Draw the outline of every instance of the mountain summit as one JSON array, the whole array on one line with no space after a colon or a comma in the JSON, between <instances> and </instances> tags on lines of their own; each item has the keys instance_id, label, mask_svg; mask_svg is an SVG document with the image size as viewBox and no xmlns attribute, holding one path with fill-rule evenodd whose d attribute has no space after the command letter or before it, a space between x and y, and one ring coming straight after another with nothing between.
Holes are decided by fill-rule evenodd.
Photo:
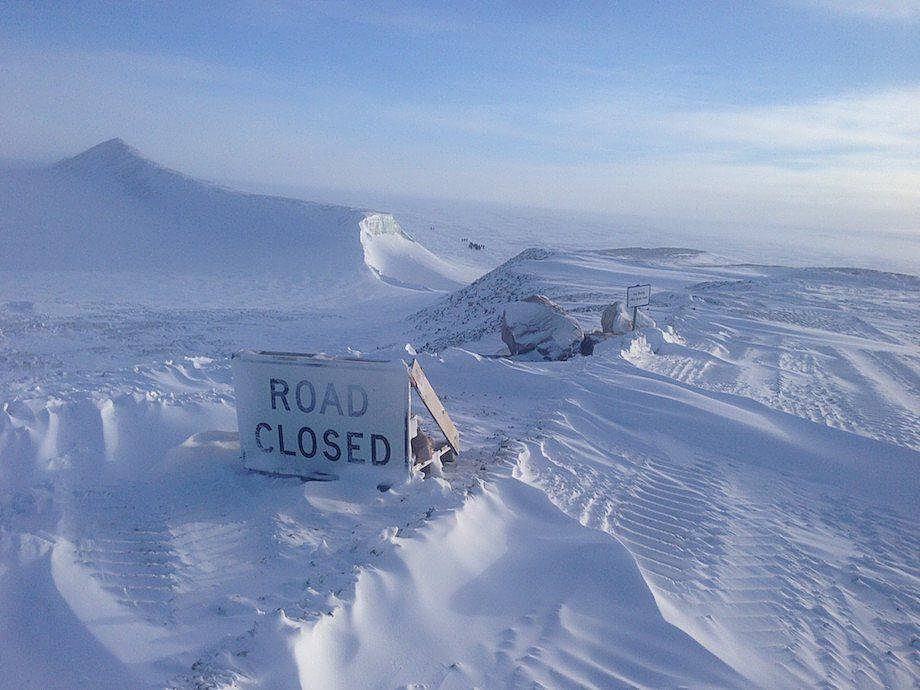
<instances>
[{"instance_id":1,"label":"mountain summit","mask_svg":"<svg viewBox=\"0 0 920 690\"><path fill-rule=\"evenodd\" d=\"M156 165L144 158L138 150L130 146L123 140L119 138L113 138L95 145L77 155L63 159L56 164L55 168L73 171L104 168L113 168L130 164L145 163L149 165Z\"/></svg>"},{"instance_id":2,"label":"mountain summit","mask_svg":"<svg viewBox=\"0 0 920 690\"><path fill-rule=\"evenodd\" d=\"M168 189L180 194L194 193L195 189L212 185L194 179L177 171L162 166L144 156L142 153L119 138L113 138L95 145L79 154L61 160L53 167L57 172L73 176L83 180L99 179L101 183L108 185L115 184L122 187L126 192L142 196L150 193L159 194Z\"/></svg>"},{"instance_id":3,"label":"mountain summit","mask_svg":"<svg viewBox=\"0 0 920 690\"><path fill-rule=\"evenodd\" d=\"M133 156L133 157L142 158L140 152L126 143L122 138L115 137L99 143L76 155L65 159L61 162L88 160L109 160Z\"/></svg>"}]
</instances>

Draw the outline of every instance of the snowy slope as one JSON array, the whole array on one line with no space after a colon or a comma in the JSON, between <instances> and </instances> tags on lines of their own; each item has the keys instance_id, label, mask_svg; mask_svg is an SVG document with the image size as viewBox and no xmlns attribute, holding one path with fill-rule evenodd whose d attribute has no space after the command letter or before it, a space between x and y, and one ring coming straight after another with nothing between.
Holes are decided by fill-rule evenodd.
<instances>
[{"instance_id":1,"label":"snowy slope","mask_svg":"<svg viewBox=\"0 0 920 690\"><path fill-rule=\"evenodd\" d=\"M448 296L437 292L461 276L411 241L391 216L292 204L291 225L275 237L289 242L306 216L328 218L306 233L332 260L357 265L380 292L362 301L352 285L341 288L349 309L305 303L285 275L254 282L231 275L160 275L0 270L0 666L10 687L533 687L803 687L910 687L918 683L917 626L920 619L918 394L920 387L920 280L913 276L864 270L737 265L691 249L529 250ZM464 454L437 479L412 478L386 492L247 474L239 465L229 353L242 346L404 356L409 341L430 351L419 358L463 434ZM653 284L651 313L665 333L648 330L601 343L593 356L559 363L493 358L501 346L495 327L503 305L539 290L564 306L589 330L598 327L602 308L636 282ZM138 222L141 212L117 180L142 180L163 195L151 208L176 208L172 200L235 195L116 156L108 192ZM354 253L335 253L330 227L353 240ZM284 200L253 196L277 220ZM55 169L69 189L76 171Z\"/></svg>"},{"instance_id":2,"label":"snowy slope","mask_svg":"<svg viewBox=\"0 0 920 690\"><path fill-rule=\"evenodd\" d=\"M394 217L389 214L369 213L360 222L360 240L363 248L365 263L384 281L395 285L417 289L452 290L465 283L471 275L471 271L463 271L452 266L415 241L403 231Z\"/></svg>"},{"instance_id":3,"label":"snowy slope","mask_svg":"<svg viewBox=\"0 0 920 690\"><path fill-rule=\"evenodd\" d=\"M238 192L196 180L149 161L119 139L112 139L48 168L10 171L0 174L0 240L6 250L0 257L0 266L9 269L140 271L152 269L159 273L239 275L252 279L283 279L308 291L331 292L349 286L356 292L374 290L381 278L390 283L432 289L453 289L463 282L461 274L397 229L398 244L367 239L360 226L367 218L381 217L355 209ZM416 280L405 279L418 273Z\"/></svg>"},{"instance_id":4,"label":"snowy slope","mask_svg":"<svg viewBox=\"0 0 920 690\"><path fill-rule=\"evenodd\" d=\"M504 350L496 331L503 306L534 293L542 293L569 309L587 331L600 328L600 311L613 300L624 298L626 286L649 281L654 289L649 312L662 328L670 327L677 335L654 355L644 343L624 342L625 357L635 365L696 386L749 397L766 405L828 425L920 450L920 331L920 279L914 276L858 269L733 265L693 250L663 248L584 251L526 250L473 283L425 307L413 317L422 347L434 350L460 345L488 354Z\"/></svg>"},{"instance_id":5,"label":"snowy slope","mask_svg":"<svg viewBox=\"0 0 920 690\"><path fill-rule=\"evenodd\" d=\"M465 453L442 481L412 482L386 494L248 475L237 464L228 364L197 359L112 374L93 386L6 402L0 432L3 497L3 599L21 637L42 638L45 623L23 608L44 577L44 605L84 637L68 637L69 666L61 685L133 675L157 685L289 684L387 687L410 682L461 688L478 683L610 686L619 683L790 687L829 680L838 685L900 685L914 674L909 641L918 611L915 583L917 452L819 425L736 396L713 394L636 368L611 346L591 358L549 363L482 359L457 349L422 361L464 433ZM18 669L23 687L46 686L47 667L4 636L4 667ZM662 616L683 631L663 627Z\"/></svg>"}]
</instances>

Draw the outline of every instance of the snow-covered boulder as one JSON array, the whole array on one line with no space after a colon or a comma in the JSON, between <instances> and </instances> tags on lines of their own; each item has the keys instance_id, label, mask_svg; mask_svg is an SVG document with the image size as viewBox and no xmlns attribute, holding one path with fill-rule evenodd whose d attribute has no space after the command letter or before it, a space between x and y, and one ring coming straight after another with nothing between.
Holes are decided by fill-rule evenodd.
<instances>
[{"instance_id":1,"label":"snow-covered boulder","mask_svg":"<svg viewBox=\"0 0 920 690\"><path fill-rule=\"evenodd\" d=\"M504 310L501 321L501 335L511 354L517 355L535 351L546 359L553 360L567 359L579 353L585 334L575 319L565 313L561 307L542 295L532 295L524 300L510 304Z\"/></svg>"},{"instance_id":2,"label":"snow-covered boulder","mask_svg":"<svg viewBox=\"0 0 920 690\"><path fill-rule=\"evenodd\" d=\"M631 310L627 308L624 302L620 301L616 301L603 311L601 318L601 323L602 331L606 333L619 334L623 334L632 330L633 324ZM652 328L656 327L656 323L650 316L638 309L636 320L636 328Z\"/></svg>"},{"instance_id":3,"label":"snow-covered boulder","mask_svg":"<svg viewBox=\"0 0 920 690\"><path fill-rule=\"evenodd\" d=\"M604 333L622 334L632 330L632 318L624 303L620 301L615 301L603 311L601 318L601 328Z\"/></svg>"},{"instance_id":4,"label":"snow-covered boulder","mask_svg":"<svg viewBox=\"0 0 920 690\"><path fill-rule=\"evenodd\" d=\"M651 328L657 328L657 323L645 312L640 309L637 311L636 322L636 329Z\"/></svg>"}]
</instances>

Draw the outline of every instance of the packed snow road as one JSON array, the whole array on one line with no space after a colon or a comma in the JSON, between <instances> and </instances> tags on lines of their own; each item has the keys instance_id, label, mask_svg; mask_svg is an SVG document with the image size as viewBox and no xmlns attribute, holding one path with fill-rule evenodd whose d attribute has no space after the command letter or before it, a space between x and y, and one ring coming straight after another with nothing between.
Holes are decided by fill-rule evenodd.
<instances>
[{"instance_id":1,"label":"packed snow road","mask_svg":"<svg viewBox=\"0 0 920 690\"><path fill-rule=\"evenodd\" d=\"M0 446L0 668L21 687L411 686L460 687L474 685L570 687L653 686L909 686L916 684L920 578L918 524L918 280L893 274L723 265L689 252L530 252L446 298L386 285L386 293L349 309L252 305L176 310L169 295L118 302L67 298L8 274L3 280ZM399 356L408 341L436 350L421 361L464 435L465 454L439 478L411 480L388 491L268 478L243 471L237 460L233 393L226 356L240 346L343 351L349 346ZM588 326L624 286L644 279L655 285L651 313L662 329L606 341L590 356L552 363L481 357L498 351L494 320L503 303L540 291L558 300Z\"/></svg>"}]
</instances>

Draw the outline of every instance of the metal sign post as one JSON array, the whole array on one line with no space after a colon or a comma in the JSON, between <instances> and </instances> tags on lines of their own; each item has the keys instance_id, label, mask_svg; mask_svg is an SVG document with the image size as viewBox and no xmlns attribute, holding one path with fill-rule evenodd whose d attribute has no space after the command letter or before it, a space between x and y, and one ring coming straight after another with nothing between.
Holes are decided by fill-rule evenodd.
<instances>
[{"instance_id":1,"label":"metal sign post","mask_svg":"<svg viewBox=\"0 0 920 690\"><path fill-rule=\"evenodd\" d=\"M627 287L627 308L632 308L632 330L636 330L636 324L638 311L638 307L643 306L647 306L650 302L650 284L642 284Z\"/></svg>"}]
</instances>

